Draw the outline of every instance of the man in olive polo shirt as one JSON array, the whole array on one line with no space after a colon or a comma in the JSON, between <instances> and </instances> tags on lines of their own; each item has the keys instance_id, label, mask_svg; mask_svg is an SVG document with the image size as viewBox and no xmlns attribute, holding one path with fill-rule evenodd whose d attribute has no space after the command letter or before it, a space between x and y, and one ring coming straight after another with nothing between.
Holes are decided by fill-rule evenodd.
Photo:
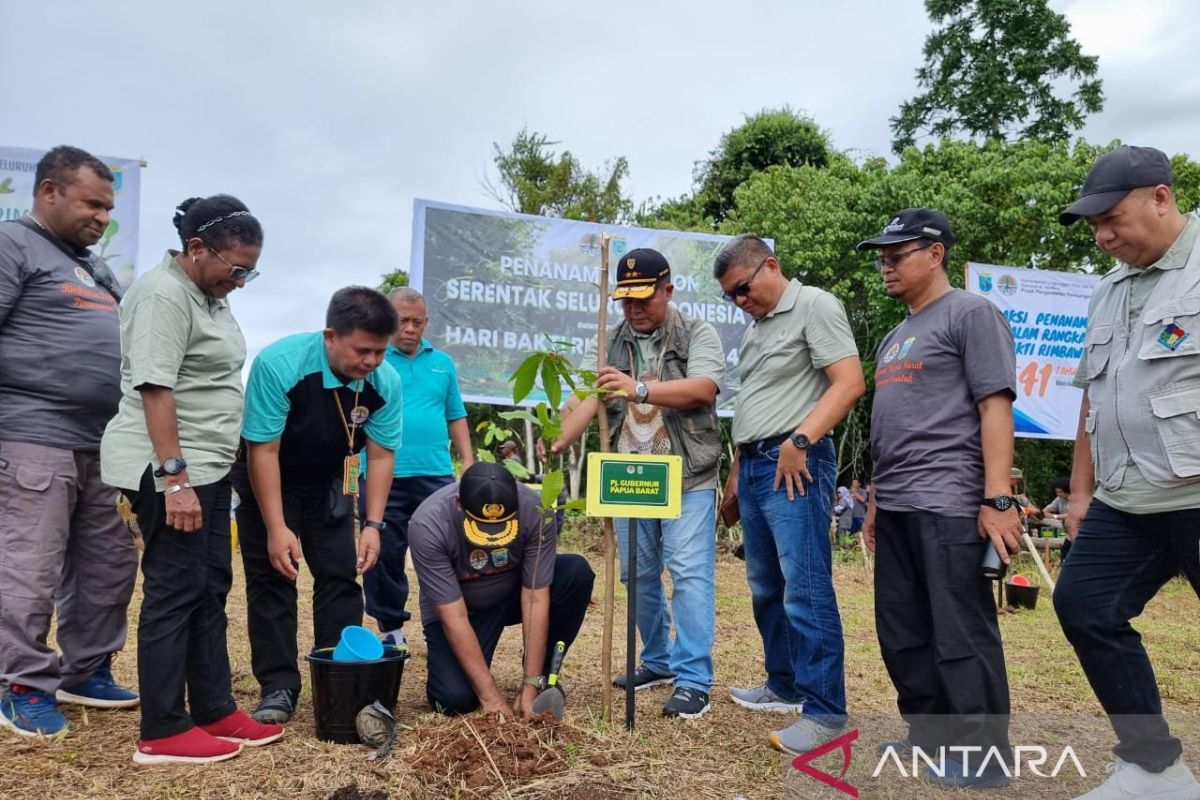
<instances>
[{"instance_id":1,"label":"man in olive polo shirt","mask_svg":"<svg viewBox=\"0 0 1200 800\"><path fill-rule=\"evenodd\" d=\"M1168 729L1153 668L1140 636L1130 623L1165 584L1182 571L1200 596L1200 351L1200 215L1179 213L1171 165L1165 154L1155 148L1121 146L1098 159L1085 180L1080 198L1059 216L1064 226L1086 218L1098 247L1119 262L1094 288L1089 307L1085 347L1074 382L1085 390L1077 427L1066 528L1074 542L1054 592L1055 608L1066 635L1118 737L1113 776L1079 800L1118 800L1137 797L1200 798L1200 786L1182 758L1182 744Z\"/></svg>"},{"instance_id":2,"label":"man in olive polo shirt","mask_svg":"<svg viewBox=\"0 0 1200 800\"><path fill-rule=\"evenodd\" d=\"M836 735L846 722L843 633L832 580L832 555L828 532L836 474L836 456L830 433L866 391L861 365L844 308L832 294L787 278L770 247L758 237L744 233L726 244L715 257L714 274L728 299L753 318L741 342L739 370L741 381L731 435L738 448L730 484L736 487L744 534L748 582L752 593L754 615L764 644L766 680L756 688L730 688L733 701L749 709L804 714L795 724L769 735L773 746L794 753L804 752Z\"/></svg>"},{"instance_id":3,"label":"man in olive polo shirt","mask_svg":"<svg viewBox=\"0 0 1200 800\"><path fill-rule=\"evenodd\" d=\"M48 152L37 164L32 214L22 219L0 223L0 506L0 725L24 736L52 735L68 729L55 700L102 707L137 705L139 696L112 681L109 655L125 646L127 626L126 612L136 577L138 553L116 510L117 490L101 481L99 451L103 427L116 410L121 395L118 305L122 290L103 260L88 250L104 234L114 202L113 175L104 163L80 149L63 145ZM45 641L56 610L59 654Z\"/></svg>"},{"instance_id":4,"label":"man in olive polo shirt","mask_svg":"<svg viewBox=\"0 0 1200 800\"><path fill-rule=\"evenodd\" d=\"M315 647L335 647L345 626L362 624L363 594L356 577L374 566L380 547L384 511L394 469L393 454L402 440L401 380L383 357L397 326L397 312L384 295L370 288L353 286L336 291L329 305L324 331L296 334L272 343L256 357L247 382L242 451L232 473L241 502L237 510L240 546L245 570L252 667L263 697L253 717L263 723L285 723L294 711L302 682L297 662L297 592L295 582L302 557L313 576L313 620ZM358 486L359 453L365 448L368 467L365 497L366 516L356 548L354 509Z\"/></svg>"}]
</instances>

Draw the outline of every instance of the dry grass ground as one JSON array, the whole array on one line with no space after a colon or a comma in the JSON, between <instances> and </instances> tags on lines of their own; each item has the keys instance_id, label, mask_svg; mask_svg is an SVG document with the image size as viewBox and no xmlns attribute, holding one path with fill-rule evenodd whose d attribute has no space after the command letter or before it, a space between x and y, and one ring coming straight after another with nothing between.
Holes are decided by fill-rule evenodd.
<instances>
[{"instance_id":1,"label":"dry grass ground","mask_svg":"<svg viewBox=\"0 0 1200 800\"><path fill-rule=\"evenodd\" d=\"M712 711L700 721L686 722L660 717L668 689L651 689L637 696L637 729L631 733L623 728L623 695L614 695L616 713L612 725L600 718L601 606L596 604L567 660L563 677L569 693L567 718L560 727L517 725L501 728L479 716L449 720L428 713L424 700L425 658L419 624L411 625L412 657L405 671L397 711L402 728L391 759L369 761L366 747L329 744L315 740L308 686L285 739L276 745L246 750L238 759L207 767L136 767L130 760L137 735L137 712L90 712L68 707L73 732L61 742L26 741L0 731L0 796L27 798L286 798L483 797L596 799L641 797L727 800L787 797L840 798L846 796L791 768L790 759L769 749L765 733L785 723L784 717L747 712L728 701L728 686L760 681L761 651L741 562L722 554L718 564L716 672ZM1081 779L1069 767L1057 781L1026 777L995 796L1018 798L1070 798L1100 780L1113 738L1060 630L1046 596L1035 610L1001 616L1012 691L1014 744L1041 744L1051 749L1051 766L1062 746L1072 746L1089 775ZM874 779L876 743L903 733L875 639L870 571L852 558L837 565L835 576L846 630L848 702L860 734L847 780L869 798L945 798L959 795L898 777L893 767ZM1200 658L1196 637L1197 599L1185 583L1174 582L1153 601L1138 622L1157 668L1166 708L1195 765L1200 766ZM237 699L243 708L253 708L258 690L250 673L243 588L239 576L229 600L229 638ZM514 627L503 638L494 665L501 685L515 691L520 682L519 635ZM471 777L450 763L453 751L479 757L474 745L485 740L493 757ZM114 667L118 679L134 684L137 600L131 610L131 642ZM623 668L624 594L618 584L615 666ZM511 755L520 752L522 762L542 765L514 777ZM841 770L837 752L814 763L835 774ZM589 551L598 575L596 595L602 601L601 560ZM302 588L302 621L308 615L306 579ZM306 650L312 633L301 628L301 648Z\"/></svg>"}]
</instances>

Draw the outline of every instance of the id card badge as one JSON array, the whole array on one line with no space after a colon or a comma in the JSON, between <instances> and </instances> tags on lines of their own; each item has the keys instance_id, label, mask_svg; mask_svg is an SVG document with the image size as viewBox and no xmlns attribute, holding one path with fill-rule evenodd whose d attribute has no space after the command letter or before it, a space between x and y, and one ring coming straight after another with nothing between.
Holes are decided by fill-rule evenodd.
<instances>
[{"instance_id":1,"label":"id card badge","mask_svg":"<svg viewBox=\"0 0 1200 800\"><path fill-rule=\"evenodd\" d=\"M360 462L358 457L354 455L349 455L344 459L343 482L343 494L351 496L357 496L359 489Z\"/></svg>"}]
</instances>

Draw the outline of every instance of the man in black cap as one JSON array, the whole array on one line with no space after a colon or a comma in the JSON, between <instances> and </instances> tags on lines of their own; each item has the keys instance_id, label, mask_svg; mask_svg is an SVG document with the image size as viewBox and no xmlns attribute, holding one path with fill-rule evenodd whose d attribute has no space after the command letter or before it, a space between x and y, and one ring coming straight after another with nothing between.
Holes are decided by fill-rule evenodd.
<instances>
[{"instance_id":1,"label":"man in black cap","mask_svg":"<svg viewBox=\"0 0 1200 800\"><path fill-rule=\"evenodd\" d=\"M1090 303L1084 353L1074 383L1085 390L1076 437L1066 529L1074 543L1053 596L1059 620L1117 734L1115 770L1107 782L1081 798L1088 800L1119 800L1126 797L1200 798L1200 786L1182 759L1182 748L1164 720L1154 671L1139 636L1130 624L1159 589L1182 570L1200 595L1200 252L1198 215L1178 212L1169 160L1157 149L1123 145L1098 159L1086 179L1079 199L1059 216L1065 226L1085 217L1101 250L1119 262L1094 288Z\"/></svg>"},{"instance_id":2,"label":"man in black cap","mask_svg":"<svg viewBox=\"0 0 1200 800\"><path fill-rule=\"evenodd\" d=\"M955 761L951 750L942 773L927 772L926 779L939 785L977 788L1007 785L1008 779L1000 763L1010 763L1008 735L1009 691L995 605L979 567L987 548L994 548L1006 563L1018 547L1021 530L1017 503L1009 493L1013 452L1014 346L1009 324L993 303L950 286L947 270L954 235L943 212L914 207L896 214L878 237L858 243L858 250L880 249L877 263L888 295L909 307L907 317L883 339L877 351L870 440L875 467L864 530L866 546L878 554L875 575L876 626L883 658L898 695L898 707L909 727L909 737L895 747L918 745L928 754L945 747L975 746L983 750L973 763ZM994 748L998 754L989 763L984 756Z\"/></svg>"},{"instance_id":3,"label":"man in black cap","mask_svg":"<svg viewBox=\"0 0 1200 800\"><path fill-rule=\"evenodd\" d=\"M637 541L636 623L644 645L633 678L635 691L671 683L674 690L662 709L665 716L697 720L710 709L709 695L713 678L712 649L715 632L716 495L721 447L715 403L724 368L724 354L718 334L711 324L683 313L670 304L674 289L668 260L656 250L640 247L621 256L613 299L620 301L624 319L607 331L608 364L599 369L596 385L613 393L605 395L612 449L616 452L683 456L681 516L673 520L616 520L623 583L628 577L629 541ZM593 397L577 403L571 398L560 438L551 447L558 454L585 431L596 414L597 400ZM584 369L596 369L594 339L583 362ZM673 589L669 604L663 585L664 568L670 573ZM629 676L618 675L613 684L624 689Z\"/></svg>"},{"instance_id":4,"label":"man in black cap","mask_svg":"<svg viewBox=\"0 0 1200 800\"><path fill-rule=\"evenodd\" d=\"M544 687L553 645L560 640L569 648L579 631L590 599L595 574L582 555L556 554L558 529L553 515L538 511L538 497L498 464L478 461L464 472L460 481L437 490L418 507L409 524L409 545L420 589L420 608L427 648L427 700L434 710L447 714L467 713L482 707L485 712L528 716L538 692ZM490 673L491 660L505 626L522 624L525 681L510 706Z\"/></svg>"}]
</instances>

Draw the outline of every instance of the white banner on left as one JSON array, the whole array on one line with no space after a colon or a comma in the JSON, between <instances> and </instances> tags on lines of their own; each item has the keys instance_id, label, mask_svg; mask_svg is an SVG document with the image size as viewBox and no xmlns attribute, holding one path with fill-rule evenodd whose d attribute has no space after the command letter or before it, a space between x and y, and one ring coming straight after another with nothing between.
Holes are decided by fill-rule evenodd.
<instances>
[{"instance_id":1,"label":"white banner on left","mask_svg":"<svg viewBox=\"0 0 1200 800\"><path fill-rule=\"evenodd\" d=\"M111 214L109 227L93 250L105 260L123 286L128 287L134 278L138 257L138 246L141 162L137 159L116 158L100 155L96 156L110 168L114 176L115 206ZM48 151L40 149L0 146L0 221L17 219L29 213L32 207L37 163Z\"/></svg>"}]
</instances>

